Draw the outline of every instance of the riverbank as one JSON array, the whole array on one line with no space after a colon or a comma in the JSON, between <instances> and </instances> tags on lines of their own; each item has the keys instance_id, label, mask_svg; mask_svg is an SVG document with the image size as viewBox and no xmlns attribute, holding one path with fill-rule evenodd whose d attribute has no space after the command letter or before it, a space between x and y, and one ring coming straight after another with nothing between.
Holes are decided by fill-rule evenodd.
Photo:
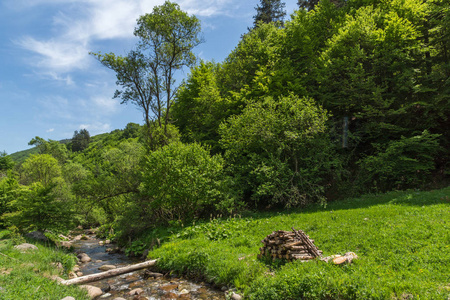
<instances>
[{"instance_id":1,"label":"riverbank","mask_svg":"<svg viewBox=\"0 0 450 300\"><path fill-rule=\"evenodd\" d=\"M448 267L450 263L450 187L439 190L426 192L410 191L365 196L329 204L327 208L313 207L303 211L288 211L273 213L262 213L226 219L215 218L210 221L177 228L159 228L142 236L140 240L134 242L132 247L143 249L157 240L162 243L160 247L149 252L148 258L158 258L158 268L202 279L227 289L237 288L239 292L251 299L421 299L447 299L450 295L450 283L448 279ZM353 251L360 257L349 265L338 266L320 261L286 263L282 261L262 260L257 259L262 239L275 230L291 230L292 226L308 233L325 256Z\"/></svg>"},{"instance_id":2,"label":"riverbank","mask_svg":"<svg viewBox=\"0 0 450 300\"><path fill-rule=\"evenodd\" d=\"M6 230L0 230L0 270L0 299L5 300L28 299L33 299L60 300L67 296L71 296L78 300L88 300L87 292L76 286L66 286L58 284L56 280L49 279L53 276L68 278L68 272L71 271L76 262L75 256L60 250L37 243L33 243L36 248L24 251L14 248L13 240L21 237L15 236L11 236L10 232Z\"/></svg>"}]
</instances>

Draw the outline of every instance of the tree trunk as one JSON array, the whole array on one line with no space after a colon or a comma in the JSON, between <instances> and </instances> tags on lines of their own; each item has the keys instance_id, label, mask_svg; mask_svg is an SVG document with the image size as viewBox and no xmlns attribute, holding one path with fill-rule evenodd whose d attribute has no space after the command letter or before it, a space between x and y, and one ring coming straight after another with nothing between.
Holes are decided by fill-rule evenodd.
<instances>
[{"instance_id":1,"label":"tree trunk","mask_svg":"<svg viewBox=\"0 0 450 300\"><path fill-rule=\"evenodd\" d=\"M156 260L148 261L128 266L107 271L99 273L84 276L67 280L62 281L61 284L65 285L69 285L86 283L96 281L107 278L131 272L152 266L156 265Z\"/></svg>"}]
</instances>

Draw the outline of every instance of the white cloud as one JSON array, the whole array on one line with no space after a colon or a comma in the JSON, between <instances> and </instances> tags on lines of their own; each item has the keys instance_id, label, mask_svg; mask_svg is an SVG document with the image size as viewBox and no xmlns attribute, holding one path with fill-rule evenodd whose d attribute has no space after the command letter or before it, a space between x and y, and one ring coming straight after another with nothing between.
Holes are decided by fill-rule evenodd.
<instances>
[{"instance_id":1,"label":"white cloud","mask_svg":"<svg viewBox=\"0 0 450 300\"><path fill-rule=\"evenodd\" d=\"M102 112L102 114L110 114L115 112L119 109L120 103L116 100L109 97L98 96L94 96L93 98L92 96L91 102L95 105L95 109Z\"/></svg>"},{"instance_id":2,"label":"white cloud","mask_svg":"<svg viewBox=\"0 0 450 300\"><path fill-rule=\"evenodd\" d=\"M111 131L111 126L109 123L95 122L96 123L88 124L81 124L78 126L79 130L84 129L88 130L91 136Z\"/></svg>"},{"instance_id":3,"label":"white cloud","mask_svg":"<svg viewBox=\"0 0 450 300\"><path fill-rule=\"evenodd\" d=\"M67 41L63 39L53 39L46 41L40 41L31 37L27 36L15 41L20 47L38 54L38 58L34 58L30 59L30 63L34 66L42 70L46 73L62 73L71 71L75 69L84 69L88 63L88 51L86 41Z\"/></svg>"},{"instance_id":4,"label":"white cloud","mask_svg":"<svg viewBox=\"0 0 450 300\"><path fill-rule=\"evenodd\" d=\"M50 133L54 131L54 128L51 128L45 131L48 133Z\"/></svg>"},{"instance_id":5,"label":"white cloud","mask_svg":"<svg viewBox=\"0 0 450 300\"><path fill-rule=\"evenodd\" d=\"M163 4L164 0L117 0L113 1L107 0L19 0L9 2L9 6L14 5L23 9L33 9L30 7L47 5L60 10L53 17L53 28L56 33L51 39L40 39L28 36L17 39L16 44L23 48L36 54L29 62L35 67L39 68L40 72L58 74L65 73L80 69L85 70L92 61L89 57L90 46L97 41L112 39L126 39L133 38L133 30L136 24L136 19L141 15L152 12L154 6ZM220 15L233 15L231 12L239 8L238 0L206 0L202 1L192 0L182 0L178 2L181 8L190 14L194 14L200 17L208 17ZM59 76L54 76L54 80L60 80ZM69 80L68 84L74 83Z\"/></svg>"}]
</instances>

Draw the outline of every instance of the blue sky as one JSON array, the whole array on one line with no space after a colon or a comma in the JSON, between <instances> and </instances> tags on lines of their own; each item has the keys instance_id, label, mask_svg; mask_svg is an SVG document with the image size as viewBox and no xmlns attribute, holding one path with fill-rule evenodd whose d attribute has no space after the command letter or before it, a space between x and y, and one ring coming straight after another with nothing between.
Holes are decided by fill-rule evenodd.
<instances>
[{"instance_id":1,"label":"blue sky","mask_svg":"<svg viewBox=\"0 0 450 300\"><path fill-rule=\"evenodd\" d=\"M121 55L126 54L136 43L133 33L136 19L141 15L151 12L154 6L163 4L164 0L0 0L0 151L5 151L9 154L29 148L28 143L35 136L56 140L71 138L75 130L85 128L93 135L118 129L123 129L129 121L142 124L142 114L134 105L121 105L119 99L112 99L115 89L115 77L113 72L103 66L87 53L91 51L107 53L112 52ZM176 1L184 11L197 16L202 21L202 31L205 41L194 50L201 59L221 62L236 46L240 37L252 24L256 6L261 1L229 0L182 0ZM288 16L296 9L297 0L285 1ZM180 73L178 78L184 78L187 74Z\"/></svg>"}]
</instances>

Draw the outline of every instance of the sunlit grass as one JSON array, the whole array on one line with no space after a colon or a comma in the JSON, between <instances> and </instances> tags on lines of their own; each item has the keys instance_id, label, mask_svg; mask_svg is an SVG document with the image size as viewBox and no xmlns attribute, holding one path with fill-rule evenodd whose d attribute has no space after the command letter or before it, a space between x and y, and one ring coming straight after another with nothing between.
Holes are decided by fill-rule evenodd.
<instances>
[{"instance_id":1,"label":"sunlit grass","mask_svg":"<svg viewBox=\"0 0 450 300\"><path fill-rule=\"evenodd\" d=\"M53 275L65 277L65 273L72 268L75 263L75 256L65 253L55 249L36 244L39 250L22 253L14 248L11 239L6 239L10 234L6 231L0 231L0 254L0 273L0 299L4 300L23 299L33 299L58 300L67 296L71 296L78 300L87 299L86 292L75 286L66 286L57 284L57 282L48 278ZM61 263L64 269L58 269L54 263Z\"/></svg>"},{"instance_id":2,"label":"sunlit grass","mask_svg":"<svg viewBox=\"0 0 450 300\"><path fill-rule=\"evenodd\" d=\"M200 276L221 285L236 286L250 298L261 299L404 299L410 297L417 299L447 299L450 295L450 203L446 197L450 195L450 188L428 192L409 191L367 196L329 204L326 208L312 207L303 211L288 211L272 213L256 213L246 217L226 219L214 219L209 222L189 226L174 232L161 247L151 252L148 256L160 259L158 265L165 269ZM340 254L351 251L361 257L352 264L344 267L331 265L322 262L266 264L256 258L262 239L275 230L291 230L291 226L303 230L315 240L315 244L327 255Z\"/></svg>"}]
</instances>

